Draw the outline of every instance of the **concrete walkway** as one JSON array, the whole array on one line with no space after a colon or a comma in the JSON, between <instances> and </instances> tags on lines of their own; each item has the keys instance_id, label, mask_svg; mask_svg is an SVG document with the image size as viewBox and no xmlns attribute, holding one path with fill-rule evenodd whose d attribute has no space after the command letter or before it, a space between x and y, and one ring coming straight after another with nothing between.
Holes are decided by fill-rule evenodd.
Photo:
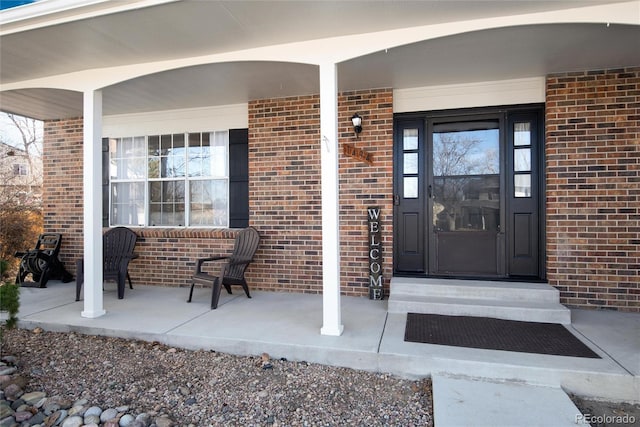
<instances>
[{"instance_id":1,"label":"concrete walkway","mask_svg":"<svg viewBox=\"0 0 640 427\"><path fill-rule=\"evenodd\" d=\"M452 378L433 375L434 401L434 425L438 427L457 427L461 426L488 427L538 426L543 427L569 427L579 425L590 425L583 420L580 412L565 392L559 388L538 386L511 382L492 382L485 380Z\"/></svg>"},{"instance_id":2,"label":"concrete walkway","mask_svg":"<svg viewBox=\"0 0 640 427\"><path fill-rule=\"evenodd\" d=\"M84 302L74 302L75 283L51 282L46 289L21 288L20 325L25 328L41 327L52 331L75 331L83 333L154 341L190 349L208 349L240 355L256 355L267 351L271 356L364 370L390 373L407 378L432 377L434 388L434 412L437 427L463 425L510 425L528 414L546 413L539 425L576 425L578 412L563 390L587 397L618 401L640 402L640 314L573 310L570 331L603 358L593 359L474 349L404 342L406 315L387 313L387 301L372 301L365 298L342 297L343 336L338 337L322 336L322 296L254 291L250 300L241 293L230 295L223 291L218 310L209 310L210 290L196 288L192 304L185 303L189 289L143 286L127 289L123 300L117 300L114 283L105 283L104 303L107 315L94 319L80 317ZM522 418L517 424L538 425L536 420Z\"/></svg>"}]
</instances>

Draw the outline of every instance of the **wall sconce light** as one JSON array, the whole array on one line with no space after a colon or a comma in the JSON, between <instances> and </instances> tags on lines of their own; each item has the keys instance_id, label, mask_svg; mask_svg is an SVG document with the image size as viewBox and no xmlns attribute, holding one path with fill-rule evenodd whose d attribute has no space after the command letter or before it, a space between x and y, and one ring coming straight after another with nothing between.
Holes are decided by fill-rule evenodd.
<instances>
[{"instance_id":1,"label":"wall sconce light","mask_svg":"<svg viewBox=\"0 0 640 427\"><path fill-rule=\"evenodd\" d=\"M358 137L358 134L362 132L362 119L356 112L351 118L351 119L354 129L355 136Z\"/></svg>"}]
</instances>

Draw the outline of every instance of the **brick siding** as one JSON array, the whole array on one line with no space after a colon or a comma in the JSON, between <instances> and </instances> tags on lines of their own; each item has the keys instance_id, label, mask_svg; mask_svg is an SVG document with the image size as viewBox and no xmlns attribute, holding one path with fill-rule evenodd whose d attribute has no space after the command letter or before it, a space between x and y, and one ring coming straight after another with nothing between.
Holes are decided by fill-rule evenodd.
<instances>
[{"instance_id":1,"label":"brick siding","mask_svg":"<svg viewBox=\"0 0 640 427\"><path fill-rule=\"evenodd\" d=\"M383 283L385 297L389 295L389 285L393 269L393 94L391 89L380 89L367 91L345 92L338 98L339 137L341 149L346 142L372 155L372 166L360 160L340 154L339 176L340 188L341 277L343 291L351 295L368 295L369 245L367 223L367 207L377 206L381 208ZM357 112L362 118L362 132L355 138L350 116Z\"/></svg>"},{"instance_id":2,"label":"brick siding","mask_svg":"<svg viewBox=\"0 0 640 427\"><path fill-rule=\"evenodd\" d=\"M259 230L262 238L256 262L249 273L252 288L317 293L321 286L321 205L319 131L319 96L306 96L275 99L249 101L249 194L250 224Z\"/></svg>"},{"instance_id":3,"label":"brick siding","mask_svg":"<svg viewBox=\"0 0 640 427\"><path fill-rule=\"evenodd\" d=\"M253 278L252 286L263 289L312 293L322 293L322 251L319 126L319 97L315 95L256 101L249 102L250 224L260 230L263 240L255 265L248 274ZM347 295L368 295L367 206L378 206L382 207L384 280L387 294L392 270L392 166L393 128L392 91L387 89L343 93L339 97L339 138L341 273L341 291ZM373 166L342 155L343 143L348 143L373 154ZM350 118L357 111L363 118L363 132L355 139Z\"/></svg>"},{"instance_id":4,"label":"brick siding","mask_svg":"<svg viewBox=\"0 0 640 427\"><path fill-rule=\"evenodd\" d=\"M638 198L640 188L640 68L549 75L546 84L547 250L548 254L547 273L549 282L561 291L561 302L570 306L631 311L640 312L639 290L640 252L640 204Z\"/></svg>"},{"instance_id":5,"label":"brick siding","mask_svg":"<svg viewBox=\"0 0 640 427\"><path fill-rule=\"evenodd\" d=\"M67 269L75 275L75 262L83 251L83 129L83 118L45 121L43 132L43 194L44 232L62 233L62 243L59 257Z\"/></svg>"},{"instance_id":6,"label":"brick siding","mask_svg":"<svg viewBox=\"0 0 640 427\"><path fill-rule=\"evenodd\" d=\"M319 96L298 97L253 101L249 103L250 224L259 230L262 240L256 259L247 272L251 289L316 293L322 292L321 196L320 185ZM381 89L341 94L339 101L339 143L348 142L373 154L375 163L371 166L340 154L340 206L342 293L350 295L368 295L367 206L382 207L384 274L384 281L387 294L392 268L392 135L393 119L391 90ZM75 261L82 257L82 119L48 121L45 125L45 231L64 233L61 256L70 271L75 272ZM142 228L131 227L140 237L135 251L141 256L129 266L134 283L171 286L188 285L196 258L231 251L235 234L234 230ZM364 118L363 131L356 140L353 135L350 118L356 110Z\"/></svg>"},{"instance_id":7,"label":"brick siding","mask_svg":"<svg viewBox=\"0 0 640 427\"><path fill-rule=\"evenodd\" d=\"M640 68L558 74L548 76L546 97L547 279L561 291L561 302L569 306L640 311L640 206L638 202L640 158ZM257 227L263 238L255 263L247 271L252 289L316 293L322 292L321 200L320 183L319 96L313 95L249 102L250 224ZM384 278L386 294L392 271L393 114L391 89L380 89L339 94L339 149L347 142L373 155L373 166L340 153L340 216L342 293L350 295L367 295L367 249L366 208L373 205L382 207ZM45 231L64 233L61 257L70 271L75 271L75 260L82 256L82 119L49 121L45 123L44 189ZM188 284L195 258L230 250L236 232L228 230L135 228L141 239L137 250L142 256L131 265L133 282L177 286ZM363 132L355 139L349 119L356 111L363 117Z\"/></svg>"}]
</instances>

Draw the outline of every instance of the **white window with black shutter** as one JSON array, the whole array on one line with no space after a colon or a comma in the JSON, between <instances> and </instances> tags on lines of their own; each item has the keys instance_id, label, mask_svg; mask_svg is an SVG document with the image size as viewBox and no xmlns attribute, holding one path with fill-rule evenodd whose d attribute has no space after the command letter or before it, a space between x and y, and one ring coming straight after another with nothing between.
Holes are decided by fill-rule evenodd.
<instances>
[{"instance_id":1,"label":"white window with black shutter","mask_svg":"<svg viewBox=\"0 0 640 427\"><path fill-rule=\"evenodd\" d=\"M240 228L248 226L248 129L234 129L217 131L178 133L115 138L108 139L108 177L108 222L111 226Z\"/></svg>"}]
</instances>

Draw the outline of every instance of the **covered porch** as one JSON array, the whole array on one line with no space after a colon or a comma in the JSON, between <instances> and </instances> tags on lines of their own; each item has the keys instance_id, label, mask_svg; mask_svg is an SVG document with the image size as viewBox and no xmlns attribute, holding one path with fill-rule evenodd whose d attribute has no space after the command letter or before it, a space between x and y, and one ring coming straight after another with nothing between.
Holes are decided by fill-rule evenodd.
<instances>
[{"instance_id":1,"label":"covered porch","mask_svg":"<svg viewBox=\"0 0 640 427\"><path fill-rule=\"evenodd\" d=\"M184 128L193 115L206 107L208 126L235 106L240 105L239 123L229 118L219 128L252 127L250 108L255 100L310 96L303 101L313 106L313 122L295 127L304 137L313 166L294 164L314 170L314 176L300 175L308 181L315 198L300 204L295 217L283 226L268 209L255 210L292 195L274 193L288 180L290 169L278 170L279 182L269 176L252 176L253 191L251 223L267 233L278 250L312 233L313 248L303 247L291 259L304 259L304 267L289 263L282 270L299 272L313 282L300 291L322 291L323 324L316 325L324 335L340 335L343 330L341 295L348 286L362 293L362 278L352 279L366 263L361 237L348 228L354 226L338 218L341 207L383 203L391 226L393 165L389 153L381 153L374 178L359 170L352 196L358 205L340 194L339 144L353 139L347 118L362 107L357 99L341 113L338 107L340 93L385 88L394 94L377 103L386 110L386 127L373 139L374 114L360 140L369 149L392 146L392 114L411 111L544 102L544 76L559 71L584 70L637 64L637 49L627 41L637 35L637 2L597 1L576 8L571 1L555 4L494 2L479 8L471 3L444 4L389 2L366 8L332 2L314 2L315 19L310 19L303 3L267 3L135 1L120 5L99 1L91 6L61 1L51 2L6 13L2 18L3 92L0 108L50 121L77 119L83 134L78 145L65 147L69 170L83 170L73 203L73 217L51 216L45 227L65 230L75 241L67 247L73 258L82 257L86 260L87 293L84 304L71 307L87 318L109 315L102 298L101 250L92 244L101 238L101 138L113 136L113 120L141 122L154 112L157 120ZM302 163L307 159L286 159L288 150L300 147L300 136L288 136L287 146L277 152L287 161ZM271 289L300 282L300 278L280 273ZM257 151L274 148L281 139L275 128ZM359 200L376 183L381 194ZM177 131L156 126L150 131L126 136ZM589 45L589 56L577 54L576 46ZM468 93L480 82L484 88L478 96ZM71 189L66 175L56 189ZM392 236L387 226L386 250L391 251ZM50 173L65 176L51 161ZM160 239L175 237L169 228ZM387 262L385 277L391 276L391 262ZM51 150L55 155L64 151L57 145ZM68 211L58 204L55 215ZM190 229L178 237L191 239ZM319 213L310 222L308 212ZM277 190L264 192L266 185Z\"/></svg>"},{"instance_id":2,"label":"covered porch","mask_svg":"<svg viewBox=\"0 0 640 427\"><path fill-rule=\"evenodd\" d=\"M74 301L75 284L52 281L45 289L21 288L19 326L31 329L38 327L51 331L70 332L154 341L181 348L214 350L239 355L259 355L266 352L272 357L378 372L383 372L407 378L436 377L458 377L559 388L569 393L608 400L637 401L640 394L640 367L638 363L640 318L639 314L574 309L568 330L599 355L601 359L580 358L413 343L404 341L406 314L387 313L387 301L373 301L360 297L342 297L343 320L349 326L340 337L317 334L322 322L322 295L252 291L253 299L248 299L242 294L229 295L223 292L218 310L209 310L209 289L196 289L192 304L185 303L188 292L187 288L136 285L123 300L118 300L114 283L105 283L104 299L106 315L91 320L77 315L83 303Z\"/></svg>"}]
</instances>

